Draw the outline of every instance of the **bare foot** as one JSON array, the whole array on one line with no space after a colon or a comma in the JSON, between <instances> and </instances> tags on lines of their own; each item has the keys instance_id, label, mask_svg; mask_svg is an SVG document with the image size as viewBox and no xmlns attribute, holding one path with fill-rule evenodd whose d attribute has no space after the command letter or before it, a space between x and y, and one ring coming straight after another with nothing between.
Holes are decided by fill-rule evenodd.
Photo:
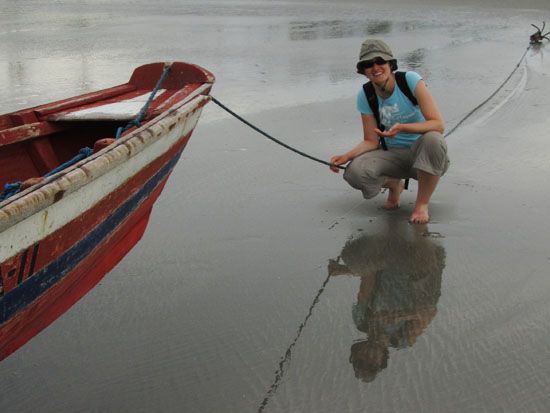
<instances>
[{"instance_id":1,"label":"bare foot","mask_svg":"<svg viewBox=\"0 0 550 413\"><path fill-rule=\"evenodd\" d=\"M428 211L428 205L423 205L419 206L416 206L409 219L409 222L415 224L425 224L429 222L430 218Z\"/></svg>"},{"instance_id":2,"label":"bare foot","mask_svg":"<svg viewBox=\"0 0 550 413\"><path fill-rule=\"evenodd\" d=\"M389 190L388 198L382 207L387 210L391 210L399 208L400 204L400 196L404 189L404 184L403 180L393 179L388 179L385 185Z\"/></svg>"}]
</instances>

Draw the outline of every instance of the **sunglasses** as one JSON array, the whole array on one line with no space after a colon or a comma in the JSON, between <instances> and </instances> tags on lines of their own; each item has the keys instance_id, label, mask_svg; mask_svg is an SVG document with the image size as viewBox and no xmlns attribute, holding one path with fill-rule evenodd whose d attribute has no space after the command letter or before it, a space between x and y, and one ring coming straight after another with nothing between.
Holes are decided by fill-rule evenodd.
<instances>
[{"instance_id":1,"label":"sunglasses","mask_svg":"<svg viewBox=\"0 0 550 413\"><path fill-rule=\"evenodd\" d=\"M361 62L361 66L365 69L369 69L373 67L375 65L373 64L382 65L383 65L389 62L380 57L376 57L376 58L369 60Z\"/></svg>"}]
</instances>

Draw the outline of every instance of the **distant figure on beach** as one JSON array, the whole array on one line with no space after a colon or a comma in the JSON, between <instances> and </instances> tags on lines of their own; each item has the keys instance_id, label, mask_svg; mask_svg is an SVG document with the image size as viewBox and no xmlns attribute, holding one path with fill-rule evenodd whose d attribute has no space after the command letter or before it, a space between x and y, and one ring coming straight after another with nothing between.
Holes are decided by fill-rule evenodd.
<instances>
[{"instance_id":1,"label":"distant figure on beach","mask_svg":"<svg viewBox=\"0 0 550 413\"><path fill-rule=\"evenodd\" d=\"M350 275L360 277L360 284L356 302L352 309L353 320L358 330L366 334L366 338L354 342L350 349L350 360L356 377L365 382L372 382L378 373L387 367L391 348L402 349L413 346L418 338L426 329L437 313L437 303L441 294L442 273L445 266L445 251L442 246L419 231L409 231L404 228L398 229L398 233L392 232L361 237L347 242L337 260L330 260L328 269L331 276Z\"/></svg>"},{"instance_id":2,"label":"distant figure on beach","mask_svg":"<svg viewBox=\"0 0 550 413\"><path fill-rule=\"evenodd\" d=\"M418 180L418 190L414 209L409 219L411 223L427 223L430 218L428 208L430 199L441 177L448 170L449 162L446 143L443 136L444 122L436 103L419 74L412 71L403 73L397 72L397 62L389 46L381 40L367 39L362 45L356 71L366 76L369 80L358 93L356 107L361 114L363 129L363 141L346 153L332 157L329 163L339 166L351 161L345 170L344 179L354 188L362 191L364 198L369 199L377 195L382 188L389 188L389 195L382 208L390 210L400 207L400 197L404 187L404 178L413 178ZM338 172L338 168L331 166L331 171Z\"/></svg>"}]
</instances>

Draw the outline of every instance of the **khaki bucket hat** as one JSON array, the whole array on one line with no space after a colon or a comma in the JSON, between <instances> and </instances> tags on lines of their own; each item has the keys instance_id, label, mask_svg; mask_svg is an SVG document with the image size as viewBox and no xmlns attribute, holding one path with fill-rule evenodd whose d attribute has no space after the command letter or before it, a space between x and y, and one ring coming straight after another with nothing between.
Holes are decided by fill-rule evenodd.
<instances>
[{"instance_id":1,"label":"khaki bucket hat","mask_svg":"<svg viewBox=\"0 0 550 413\"><path fill-rule=\"evenodd\" d=\"M371 60L377 57L380 57L388 61L395 59L392 52L390 48L384 41L376 39L366 39L362 44L359 56L359 63L365 61Z\"/></svg>"}]
</instances>

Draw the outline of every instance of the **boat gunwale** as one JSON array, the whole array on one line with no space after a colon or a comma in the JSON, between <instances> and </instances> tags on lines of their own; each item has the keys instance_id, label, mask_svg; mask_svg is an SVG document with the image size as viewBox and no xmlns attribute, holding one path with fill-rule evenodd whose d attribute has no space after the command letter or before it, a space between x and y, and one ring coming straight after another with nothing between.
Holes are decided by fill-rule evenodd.
<instances>
[{"instance_id":1,"label":"boat gunwale","mask_svg":"<svg viewBox=\"0 0 550 413\"><path fill-rule=\"evenodd\" d=\"M41 182L15 195L0 203L0 233L21 221L51 205L63 197L103 175L142 151L163 136L164 129L188 116L198 108L204 106L210 99L208 93L212 86L212 82L205 82L183 99L159 114L135 130L122 137L107 147L69 167L45 179Z\"/></svg>"}]
</instances>

